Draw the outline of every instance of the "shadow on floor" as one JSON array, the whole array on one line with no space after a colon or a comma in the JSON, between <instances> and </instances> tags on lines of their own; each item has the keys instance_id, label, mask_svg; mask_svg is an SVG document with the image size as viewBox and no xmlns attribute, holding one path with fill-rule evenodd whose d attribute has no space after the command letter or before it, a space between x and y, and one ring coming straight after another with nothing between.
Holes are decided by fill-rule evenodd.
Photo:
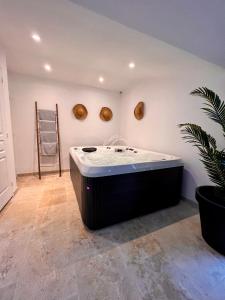
<instances>
[{"instance_id":1,"label":"shadow on floor","mask_svg":"<svg viewBox=\"0 0 225 300\"><path fill-rule=\"evenodd\" d=\"M148 234L158 230L172 224L189 217L196 215L198 212L198 206L193 202L186 200L181 200L179 204L175 206L143 216L121 223L95 231L91 231L93 237L100 237L105 239L111 242L119 245Z\"/></svg>"}]
</instances>

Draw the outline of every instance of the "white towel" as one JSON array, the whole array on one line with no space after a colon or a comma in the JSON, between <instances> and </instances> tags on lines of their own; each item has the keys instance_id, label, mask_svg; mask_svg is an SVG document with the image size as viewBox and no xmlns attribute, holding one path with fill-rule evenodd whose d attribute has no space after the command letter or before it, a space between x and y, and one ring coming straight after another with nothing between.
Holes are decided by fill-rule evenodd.
<instances>
[{"instance_id":1,"label":"white towel","mask_svg":"<svg viewBox=\"0 0 225 300\"><path fill-rule=\"evenodd\" d=\"M56 132L56 122L52 121L45 121L41 120L43 121L39 121L39 130L43 132Z\"/></svg>"},{"instance_id":2,"label":"white towel","mask_svg":"<svg viewBox=\"0 0 225 300\"><path fill-rule=\"evenodd\" d=\"M54 121L56 120L56 113L55 111L47 110L39 110L39 120L43 120Z\"/></svg>"},{"instance_id":3,"label":"white towel","mask_svg":"<svg viewBox=\"0 0 225 300\"><path fill-rule=\"evenodd\" d=\"M45 156L52 155L56 155L57 153L57 143L42 143L41 146L41 155Z\"/></svg>"},{"instance_id":4,"label":"white towel","mask_svg":"<svg viewBox=\"0 0 225 300\"><path fill-rule=\"evenodd\" d=\"M41 143L56 143L57 141L57 136L56 132L42 132L41 130L40 135L40 139Z\"/></svg>"}]
</instances>

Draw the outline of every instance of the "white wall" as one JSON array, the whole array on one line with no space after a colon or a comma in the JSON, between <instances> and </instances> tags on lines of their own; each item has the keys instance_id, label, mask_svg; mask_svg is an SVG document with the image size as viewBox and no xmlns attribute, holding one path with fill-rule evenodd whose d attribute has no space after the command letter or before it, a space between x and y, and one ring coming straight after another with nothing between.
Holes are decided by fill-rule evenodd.
<instances>
[{"instance_id":1,"label":"white wall","mask_svg":"<svg viewBox=\"0 0 225 300\"><path fill-rule=\"evenodd\" d=\"M13 73L9 73L9 77L10 99L11 105L16 167L17 174L37 171L36 135L35 134L35 101L38 101L39 108L46 109L55 109L55 104L58 103L62 154L62 169L68 169L69 147L79 145L97 145L101 144L112 135L118 134L119 130L119 114L120 98L118 93L111 92L100 89L57 82L57 81L44 80L29 76L25 76ZM72 108L76 103L81 103L85 105L89 113L87 117L84 121L80 121L75 118L72 113ZM103 122L99 117L99 112L102 106L107 106L111 108L113 112L113 119L108 122Z\"/></svg>"},{"instance_id":2,"label":"white wall","mask_svg":"<svg viewBox=\"0 0 225 300\"><path fill-rule=\"evenodd\" d=\"M14 158L13 143L12 135L11 118L10 105L9 100L8 81L7 70L6 59L4 51L2 47L0 45L0 65L2 69L3 73L3 79L4 99L4 112L6 123L6 127L8 135L7 152L8 164L10 181L12 182L12 192L15 192L16 188L15 164Z\"/></svg>"},{"instance_id":3,"label":"white wall","mask_svg":"<svg viewBox=\"0 0 225 300\"><path fill-rule=\"evenodd\" d=\"M193 148L190 144L186 144L181 138L180 131L176 124L187 122L195 122L200 125L210 133L217 138L218 143L221 147L225 147L225 141L218 126L208 119L200 109L203 101L199 98L188 95L192 90L200 86L206 86L216 92L224 99L225 93L225 70L203 61L193 56L184 53L184 59L190 66L189 70L183 68L183 72L177 71L177 75L174 75L174 70L171 70L171 78L164 77L144 81L123 93L121 108L121 127L120 134L127 140L128 144L161 152L174 154L179 156L183 159L185 166L183 186L183 194L185 198L194 199L194 193L196 185L208 184L209 180L197 154L197 150ZM140 121L136 120L133 115L133 111L136 104L140 100L144 101L146 106L145 118Z\"/></svg>"},{"instance_id":4,"label":"white wall","mask_svg":"<svg viewBox=\"0 0 225 300\"><path fill-rule=\"evenodd\" d=\"M200 161L196 149L182 140L177 124L187 122L195 122L201 125L211 134L216 137L220 146L225 148L225 143L219 127L207 118L201 110L202 99L188 95L191 91L200 86L206 86L214 90L224 99L225 91L225 70L182 51L178 64L170 73L144 80L123 93L122 97L116 93L94 88L67 84L20 75L13 73L9 74L10 100L11 104L16 164L16 173L29 173L37 170L37 162L35 132L34 100L37 100L40 108L53 109L56 102L59 104L60 122L62 145L63 169L68 169L68 151L70 146L102 144L104 140L118 133L127 140L129 145L177 155L183 159L185 167L183 185L183 196L190 199L194 199L195 186L209 183L207 175ZM85 104L89 112L88 118L84 121L77 121L72 114L72 107L77 103ZM98 116L101 106L108 106L112 108L114 115L113 120L107 123L100 120ZM144 119L139 121L134 118L133 111L136 103L141 100L145 102L146 112Z\"/></svg>"}]
</instances>

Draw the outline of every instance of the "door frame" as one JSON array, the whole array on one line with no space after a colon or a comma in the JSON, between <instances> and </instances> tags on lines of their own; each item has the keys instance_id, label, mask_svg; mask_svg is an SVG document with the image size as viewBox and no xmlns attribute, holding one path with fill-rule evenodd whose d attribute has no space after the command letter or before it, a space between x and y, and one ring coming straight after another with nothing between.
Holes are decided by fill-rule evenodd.
<instances>
[{"instance_id":1,"label":"door frame","mask_svg":"<svg viewBox=\"0 0 225 300\"><path fill-rule=\"evenodd\" d=\"M6 159L8 178L9 184L7 190L3 196L1 200L0 207L0 211L13 196L15 191L16 191L16 183L15 166L14 159L13 144L12 137L11 120L10 105L9 100L8 81L7 74L5 58L1 59L2 58L0 55L0 83L2 86L2 91L3 97L1 105L2 109L3 132L5 136L4 140L5 144Z\"/></svg>"}]
</instances>

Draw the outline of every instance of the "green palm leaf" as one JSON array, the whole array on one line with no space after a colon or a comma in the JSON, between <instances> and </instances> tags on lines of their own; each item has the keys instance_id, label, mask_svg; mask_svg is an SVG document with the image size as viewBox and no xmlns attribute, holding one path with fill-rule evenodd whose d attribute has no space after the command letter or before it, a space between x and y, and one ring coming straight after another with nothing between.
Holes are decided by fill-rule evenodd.
<instances>
[{"instance_id":1,"label":"green palm leaf","mask_svg":"<svg viewBox=\"0 0 225 300\"><path fill-rule=\"evenodd\" d=\"M220 97L211 90L205 87L200 88L196 89L195 90L191 92L191 95L199 96L207 100L206 105L207 106L202 108L207 115L214 121L222 126L223 131L225 136L225 105L224 101L221 100Z\"/></svg>"},{"instance_id":2,"label":"green palm leaf","mask_svg":"<svg viewBox=\"0 0 225 300\"><path fill-rule=\"evenodd\" d=\"M199 126L195 124L189 123L183 123L185 124L180 124L179 127L182 128L181 132L184 136L183 138L188 142L194 144L194 146L198 147L202 147L207 148L211 147L214 149L216 149L217 148L216 141L212 136L208 134Z\"/></svg>"},{"instance_id":3,"label":"green palm leaf","mask_svg":"<svg viewBox=\"0 0 225 300\"><path fill-rule=\"evenodd\" d=\"M212 152L203 150L204 149L198 149L200 150L200 154L202 158L201 160L203 163L207 171L208 175L212 182L213 182L217 185L222 189L225 190L225 164L224 155L219 151Z\"/></svg>"},{"instance_id":4,"label":"green palm leaf","mask_svg":"<svg viewBox=\"0 0 225 300\"><path fill-rule=\"evenodd\" d=\"M224 151L218 151L217 149L216 140L199 126L195 124L189 123L180 124L181 132L183 134L183 138L188 142L193 144L194 146L198 148L201 157L201 161L202 161L207 171L208 175L212 182L219 186L221 189L225 191L225 156Z\"/></svg>"}]
</instances>

